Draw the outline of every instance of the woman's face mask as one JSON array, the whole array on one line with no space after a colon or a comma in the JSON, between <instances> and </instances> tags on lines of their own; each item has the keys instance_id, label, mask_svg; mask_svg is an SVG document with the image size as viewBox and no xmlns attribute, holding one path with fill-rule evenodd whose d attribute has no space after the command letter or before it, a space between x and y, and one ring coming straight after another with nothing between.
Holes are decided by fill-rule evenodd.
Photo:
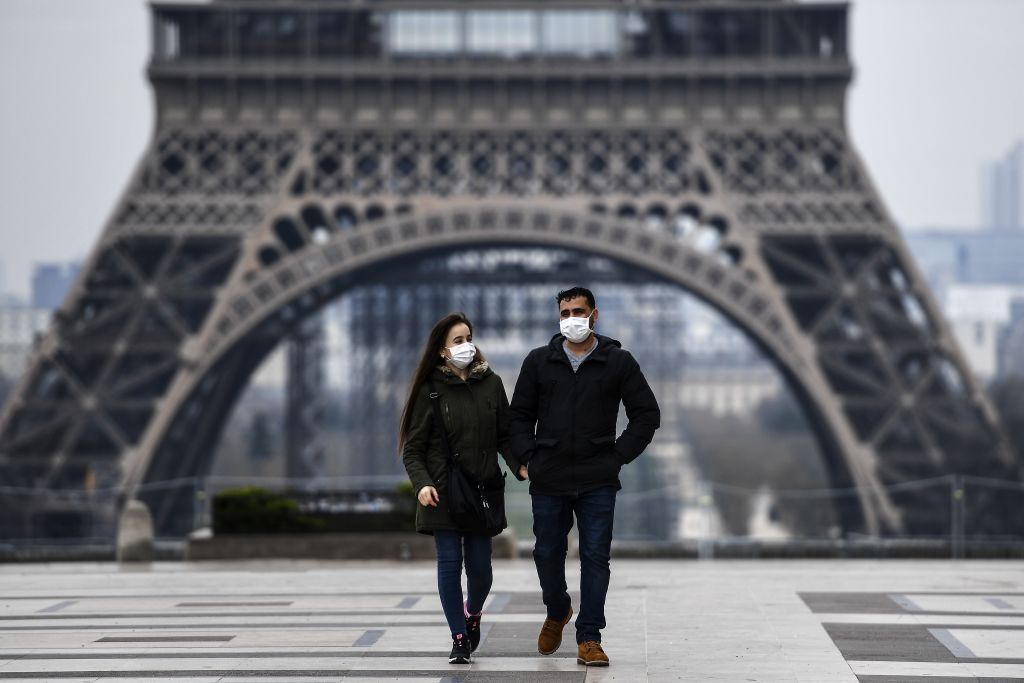
<instances>
[{"instance_id":1,"label":"woman's face mask","mask_svg":"<svg viewBox=\"0 0 1024 683\"><path fill-rule=\"evenodd\" d=\"M451 347L447 347L450 356L449 360L457 369L465 369L472 361L476 354L476 347L470 342L466 342Z\"/></svg>"},{"instance_id":2,"label":"woman's face mask","mask_svg":"<svg viewBox=\"0 0 1024 683\"><path fill-rule=\"evenodd\" d=\"M575 317L571 316L560 320L560 331L563 336L571 342L575 343L579 343L587 339L592 332L589 325L590 319L593 314L593 311L590 316L584 317Z\"/></svg>"}]
</instances>

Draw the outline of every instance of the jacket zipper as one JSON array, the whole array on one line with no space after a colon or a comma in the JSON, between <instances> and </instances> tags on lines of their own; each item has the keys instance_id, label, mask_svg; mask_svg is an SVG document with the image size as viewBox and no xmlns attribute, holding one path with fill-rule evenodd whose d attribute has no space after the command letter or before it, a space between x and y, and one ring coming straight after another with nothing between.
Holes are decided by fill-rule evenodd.
<instances>
[{"instance_id":1,"label":"jacket zipper","mask_svg":"<svg viewBox=\"0 0 1024 683\"><path fill-rule=\"evenodd\" d=\"M445 414L447 420L449 433L451 433L453 429L453 424L450 411L449 405L447 401L444 401L443 403Z\"/></svg>"},{"instance_id":2,"label":"jacket zipper","mask_svg":"<svg viewBox=\"0 0 1024 683\"><path fill-rule=\"evenodd\" d=\"M471 399L471 403L474 408L474 413L478 412L477 411L477 406L474 394L472 389L468 381L465 382L467 390L470 394ZM474 437L469 443L475 443L479 445L479 434L474 434L471 430L470 434ZM472 421L471 424L477 424L479 421L479 416L477 415L475 420Z\"/></svg>"},{"instance_id":3,"label":"jacket zipper","mask_svg":"<svg viewBox=\"0 0 1024 683\"><path fill-rule=\"evenodd\" d=\"M574 484L578 484L575 474L575 466L576 460L575 443L576 439L575 428L575 421L576 409L578 402L577 389L578 369L573 372L572 397L572 405L570 439L570 451L571 455L570 466L570 475ZM579 494L578 485L574 489L574 495L578 498ZM571 365L570 370L572 371Z\"/></svg>"},{"instance_id":4,"label":"jacket zipper","mask_svg":"<svg viewBox=\"0 0 1024 683\"><path fill-rule=\"evenodd\" d=\"M571 364L565 356L564 348L558 360L568 366L573 375L572 390L571 394L573 399L572 404L570 424L570 433L571 437L570 450L570 474L574 483L577 484L575 473L576 452L575 451L575 423L578 373L585 363L581 363L579 367L574 371ZM578 486L574 487L574 494L577 498L579 494Z\"/></svg>"}]
</instances>

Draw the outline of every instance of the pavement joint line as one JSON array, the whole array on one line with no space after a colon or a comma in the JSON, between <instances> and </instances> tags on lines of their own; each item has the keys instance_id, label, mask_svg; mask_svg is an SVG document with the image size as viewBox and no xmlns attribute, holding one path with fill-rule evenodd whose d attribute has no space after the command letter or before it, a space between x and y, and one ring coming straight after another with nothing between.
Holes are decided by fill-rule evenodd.
<instances>
[{"instance_id":1,"label":"pavement joint line","mask_svg":"<svg viewBox=\"0 0 1024 683\"><path fill-rule=\"evenodd\" d=\"M376 616L436 615L444 613L439 609L432 608L426 609L378 610L368 608L361 610L315 610L268 612L240 611L232 612L210 612L206 611L169 613L165 612L81 612L62 614L0 614L0 624L6 621L29 621L105 619L178 619L202 617L215 618L248 617L283 617ZM902 616L912 617L956 619L962 617L998 618L1017 617L1024 618L1024 612L1009 612L1001 610L990 612L908 612ZM877 613L852 613L864 616L894 616L891 614ZM817 616L826 616L846 613L813 613ZM514 614L527 614L518 611Z\"/></svg>"},{"instance_id":2,"label":"pavement joint line","mask_svg":"<svg viewBox=\"0 0 1024 683\"><path fill-rule=\"evenodd\" d=\"M798 591L798 594L828 594L841 596L848 595L870 595L874 594L883 595L913 595L936 596L950 596L955 597L964 596L968 597L1003 596L1024 596L1024 592L995 590L977 591L958 590L956 591L942 591L912 590L899 593L893 592L887 593L883 591L847 591L835 590L833 591Z\"/></svg>"},{"instance_id":3,"label":"pavement joint line","mask_svg":"<svg viewBox=\"0 0 1024 683\"><path fill-rule=\"evenodd\" d=\"M929 628L928 631L958 659L963 659L967 658L974 659L978 659L977 655L951 633L949 629L937 628Z\"/></svg>"},{"instance_id":4,"label":"pavement joint line","mask_svg":"<svg viewBox=\"0 0 1024 683\"><path fill-rule=\"evenodd\" d=\"M904 609L911 612L919 612L928 611L923 609L913 601L902 594L886 594L890 599Z\"/></svg>"},{"instance_id":5,"label":"pavement joint line","mask_svg":"<svg viewBox=\"0 0 1024 683\"><path fill-rule=\"evenodd\" d=\"M6 595L0 592L0 599L9 600L86 600L149 599L170 600L210 598L315 598L319 599L337 597L401 597L418 595L423 596L437 596L437 591L411 591L377 591L302 593L258 593L228 594L217 592L206 593L160 594L134 594L128 593L89 595L42 595L38 594L22 595ZM497 592L513 595L525 595L536 596L537 590L522 590L508 589ZM1017 595L1012 593L1002 593L998 595ZM5 576L0 574L0 582ZM984 595L994 595L991 591Z\"/></svg>"},{"instance_id":6,"label":"pavement joint line","mask_svg":"<svg viewBox=\"0 0 1024 683\"><path fill-rule=\"evenodd\" d=\"M984 599L994 606L1001 610L1012 610L1015 608L1005 601L998 598L989 597Z\"/></svg>"},{"instance_id":7,"label":"pavement joint line","mask_svg":"<svg viewBox=\"0 0 1024 683\"><path fill-rule=\"evenodd\" d=\"M483 622L480 629L481 631L481 638L479 643L478 648L483 647L486 643L489 635L493 627L493 622Z\"/></svg>"},{"instance_id":8,"label":"pavement joint line","mask_svg":"<svg viewBox=\"0 0 1024 683\"><path fill-rule=\"evenodd\" d=\"M868 626L873 625L877 626L884 625L903 625L924 626L928 628L978 630L1009 630L1013 631L1024 630L1024 623L1020 624L1005 625L999 624L959 624L955 622L943 623L931 623L923 624L918 621L895 623L881 620L877 622L859 621L855 622L841 621L830 621L826 619L819 622L823 625L849 625L858 624Z\"/></svg>"},{"instance_id":9,"label":"pavement joint line","mask_svg":"<svg viewBox=\"0 0 1024 683\"><path fill-rule=\"evenodd\" d=\"M174 607L223 607L246 606L288 606L294 604L294 601L269 601L237 602L222 601L218 602L211 601L209 602L185 602L177 603Z\"/></svg>"},{"instance_id":10,"label":"pavement joint line","mask_svg":"<svg viewBox=\"0 0 1024 683\"><path fill-rule=\"evenodd\" d=\"M351 645L355 647L371 647L385 634L385 630L381 629L368 629Z\"/></svg>"},{"instance_id":11,"label":"pavement joint line","mask_svg":"<svg viewBox=\"0 0 1024 683\"><path fill-rule=\"evenodd\" d=\"M361 591L349 593L229 593L146 593L141 594L123 593L92 595L4 595L3 600L133 600L137 599L178 600L185 598L319 598L384 597L400 597L410 595L437 595L436 591ZM533 594L537 592L531 591L503 591L511 593ZM0 582L5 576L0 572ZM998 595L1012 595L1009 593L1001 593Z\"/></svg>"},{"instance_id":12,"label":"pavement joint line","mask_svg":"<svg viewBox=\"0 0 1024 683\"><path fill-rule=\"evenodd\" d=\"M296 652L255 650L250 652L227 651L219 648L210 648L187 652L180 651L164 652L149 651L143 652L133 652L124 650L97 652L86 651L53 653L0 653L0 658L9 657L19 661L52 660L78 660L165 659L259 659L282 658L294 659L305 658L343 659L354 658L432 658L447 655L447 647L440 647L430 650L385 650L369 649L369 645L362 645L360 649L352 649L337 652L305 651ZM473 657L494 658L535 659L539 662L576 658L574 648L568 648L553 655L539 655L535 649L526 652L505 650L476 650ZM358 647L354 645L337 647Z\"/></svg>"},{"instance_id":13,"label":"pavement joint line","mask_svg":"<svg viewBox=\"0 0 1024 683\"><path fill-rule=\"evenodd\" d=\"M649 665L648 646L648 624L647 601L647 589L645 586L641 593L642 602L641 605L643 617L643 639L644 645L643 652L643 656L645 675L649 674L650 669Z\"/></svg>"},{"instance_id":14,"label":"pavement joint line","mask_svg":"<svg viewBox=\"0 0 1024 683\"><path fill-rule=\"evenodd\" d=\"M75 604L79 601L76 600L65 600L55 604L42 609L38 610L38 612L43 613L53 613Z\"/></svg>"},{"instance_id":15,"label":"pavement joint line","mask_svg":"<svg viewBox=\"0 0 1024 683\"><path fill-rule=\"evenodd\" d=\"M220 624L200 623L183 624L175 623L140 625L125 625L95 624L42 626L0 626L0 632L15 632L19 631L34 632L88 630L98 630L103 631L132 629L161 630L185 630L189 629L204 630L212 630L229 629L233 631L251 629L270 629L274 628L303 630L331 628L358 629L371 625L382 627L426 627L438 625L436 620L417 622L386 622L369 624L364 622L325 622L289 623L283 624L271 622L267 623Z\"/></svg>"},{"instance_id":16,"label":"pavement joint line","mask_svg":"<svg viewBox=\"0 0 1024 683\"><path fill-rule=\"evenodd\" d=\"M514 594L507 592L499 592L491 597L487 610L490 613L502 613L512 598Z\"/></svg>"},{"instance_id":17,"label":"pavement joint line","mask_svg":"<svg viewBox=\"0 0 1024 683\"><path fill-rule=\"evenodd\" d=\"M156 643L179 642L229 642L237 636L231 635L208 635L194 634L196 635L172 636L137 636L133 637L125 636L105 636L92 642L97 643L147 643L151 642Z\"/></svg>"},{"instance_id":18,"label":"pavement joint line","mask_svg":"<svg viewBox=\"0 0 1024 683\"><path fill-rule=\"evenodd\" d=\"M95 680L101 678L214 678L229 679L243 677L265 677L269 671L261 669L244 670L232 669L216 670L200 669L171 671L151 670L140 671L128 670L104 671L21 672L0 670L0 679L14 678L51 680L65 678L86 678ZM444 678L453 676L450 669L412 670L405 669L383 670L368 669L362 670L348 669L326 670L321 669L303 670L271 670L268 674L275 677L326 678L332 677L345 678L363 677L376 679L385 678ZM470 665L459 676L459 680L464 680L466 675L477 672L481 674L520 673L532 676L541 672L544 678L578 680L587 673L583 670L538 672L531 670L518 671L477 669Z\"/></svg>"},{"instance_id":19,"label":"pavement joint line","mask_svg":"<svg viewBox=\"0 0 1024 683\"><path fill-rule=\"evenodd\" d=\"M247 611L219 612L202 611L192 612L81 612L62 614L26 614L4 615L0 612L0 622L9 621L55 620L114 619L176 619L202 617L228 618L233 617L288 617L377 615L388 616L405 616L411 614L443 614L440 609L411 610L407 608L399 610L381 610L367 608L363 610L303 610L263 612Z\"/></svg>"},{"instance_id":20,"label":"pavement joint line","mask_svg":"<svg viewBox=\"0 0 1024 683\"><path fill-rule=\"evenodd\" d=\"M410 619L418 620L424 618L443 618L443 612L439 609L421 610L383 611L376 610L354 611L293 612L275 613L249 612L213 613L206 612L165 614L161 613L81 613L74 615L16 615L0 616L0 623L13 622L10 626L0 626L0 630L7 628L35 628L39 629L73 627L75 621L92 622L101 626L112 620L128 620L134 622L159 622L155 624L132 624L137 626L156 625L167 625L170 629L180 624L181 619L203 619L212 624L224 625L228 619L243 618L297 618L364 617L359 623L363 625L392 624L397 625L419 623ZM490 615L492 619L504 623L512 623L524 621L543 621L544 613L509 612ZM40 622L37 626L15 626L20 622ZM330 623L315 620L300 622L306 624ZM392 617L388 620L380 620L379 617Z\"/></svg>"},{"instance_id":21,"label":"pavement joint line","mask_svg":"<svg viewBox=\"0 0 1024 683\"><path fill-rule=\"evenodd\" d=\"M858 676L871 675L875 676L882 675L905 677L940 676L965 676L973 680L984 678L994 678L1019 680L1024 674L1024 666L1016 664L977 662L964 663L958 662L896 661L874 661L852 660L850 664L853 671ZM979 666L975 669L972 664Z\"/></svg>"}]
</instances>

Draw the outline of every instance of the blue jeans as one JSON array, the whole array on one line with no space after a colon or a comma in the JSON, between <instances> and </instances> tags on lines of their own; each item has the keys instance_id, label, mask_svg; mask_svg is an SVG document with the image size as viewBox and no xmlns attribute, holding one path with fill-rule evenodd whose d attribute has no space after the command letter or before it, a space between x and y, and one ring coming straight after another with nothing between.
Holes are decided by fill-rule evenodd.
<instances>
[{"instance_id":1,"label":"blue jeans","mask_svg":"<svg viewBox=\"0 0 1024 683\"><path fill-rule=\"evenodd\" d=\"M439 596L445 616L453 636L460 634L468 637L463 600L462 583L462 568L464 559L468 583L468 602L465 607L471 615L481 611L492 584L491 551L491 537L487 535L466 534L447 530L434 530L437 559Z\"/></svg>"},{"instance_id":2,"label":"blue jeans","mask_svg":"<svg viewBox=\"0 0 1024 683\"><path fill-rule=\"evenodd\" d=\"M535 543L534 557L548 618L560 621L565 618L570 605L565 576L565 562L568 545L568 533L572 529L574 512L579 525L579 546L581 566L581 603L576 621L577 644L590 640L601 642L600 631L606 626L604 608L610 577L609 565L616 492L615 486L606 486L573 496L532 495Z\"/></svg>"}]
</instances>

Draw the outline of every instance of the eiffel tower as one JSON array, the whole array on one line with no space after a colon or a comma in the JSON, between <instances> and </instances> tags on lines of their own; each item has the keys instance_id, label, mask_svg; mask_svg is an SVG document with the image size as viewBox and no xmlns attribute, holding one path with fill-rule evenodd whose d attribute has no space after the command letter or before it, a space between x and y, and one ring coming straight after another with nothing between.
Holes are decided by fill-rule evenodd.
<instances>
[{"instance_id":1,"label":"eiffel tower","mask_svg":"<svg viewBox=\"0 0 1024 683\"><path fill-rule=\"evenodd\" d=\"M147 69L158 107L155 133L85 265L0 416L0 478L5 486L51 492L44 507L7 497L2 521L8 535L29 534L78 514L84 529L134 496L147 501L162 534L186 533L192 493L161 485L205 474L226 414L260 360L307 319L379 267L458 247L517 246L566 247L613 258L697 295L737 325L775 362L799 399L821 443L833 485L857 490L843 516L845 529L876 534L944 534L949 490L901 493L893 484L952 474L1020 478L993 409L971 374L845 130L845 95L851 79L846 5L769 0L723 3L711 0L463 2L213 0L207 4L152 3L153 53ZM91 508L70 493L97 491Z\"/></svg>"}]
</instances>

